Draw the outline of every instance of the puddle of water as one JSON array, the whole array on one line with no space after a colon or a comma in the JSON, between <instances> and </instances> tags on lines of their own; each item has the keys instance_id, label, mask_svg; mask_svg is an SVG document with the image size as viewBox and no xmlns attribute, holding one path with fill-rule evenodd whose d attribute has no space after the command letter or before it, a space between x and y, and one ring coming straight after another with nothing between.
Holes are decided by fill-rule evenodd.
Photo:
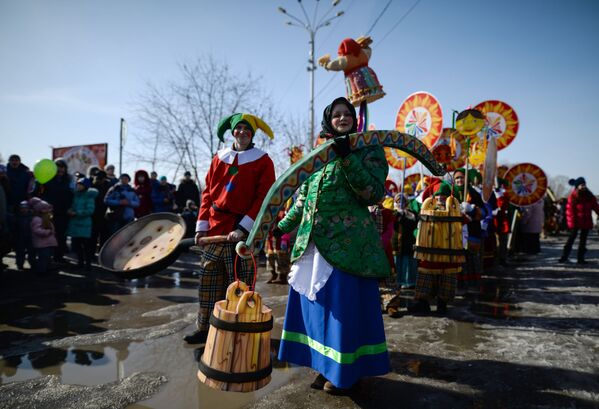
<instances>
[{"instance_id":1,"label":"puddle of water","mask_svg":"<svg viewBox=\"0 0 599 409\"><path fill-rule=\"evenodd\" d=\"M127 342L75 347L65 349L49 348L16 356L0 359L0 385L56 374L62 384L96 385L119 381L136 372L150 372L166 375L169 381L156 394L146 401L130 406L131 408L164 407L190 408L213 407L224 409L243 407L285 385L300 369L273 360L273 370L271 381L267 386L257 391L245 394L216 391L200 383L197 377L197 363L194 358L194 349L182 341L183 332L142 342ZM107 280L98 280L98 284L83 291L40 297L15 304L14 312L2 314L0 331L7 331L5 338L13 348L23 341L32 342L35 338L25 335L31 332L47 333L51 338L98 332L108 329L135 328L161 324L168 320L168 316L140 317L142 313L185 302L197 301L197 278L190 274L177 272L164 278L157 276L146 281L114 282ZM257 289L265 298L273 297L275 319L284 316L285 304L281 299L288 294L288 285L265 285L266 274L262 274L257 283ZM280 336L281 326L276 324L272 334L274 350L278 345L275 338Z\"/></svg>"},{"instance_id":2,"label":"puddle of water","mask_svg":"<svg viewBox=\"0 0 599 409\"><path fill-rule=\"evenodd\" d=\"M475 301L472 306L471 309L472 312L478 315L489 317L497 319L505 319L507 320L520 318L520 312L521 308L513 304L508 303L496 302Z\"/></svg>"},{"instance_id":3,"label":"puddle of water","mask_svg":"<svg viewBox=\"0 0 599 409\"><path fill-rule=\"evenodd\" d=\"M112 382L123 378L123 370L128 353L128 345L119 345L117 346L90 346L66 349L50 348L18 356L11 357L0 360L0 379L2 383L22 381L48 375L58 375L61 383L67 384L93 385Z\"/></svg>"},{"instance_id":4,"label":"puddle of water","mask_svg":"<svg viewBox=\"0 0 599 409\"><path fill-rule=\"evenodd\" d=\"M440 339L446 344L461 350L471 350L479 344L479 340L477 338L475 333L476 331L473 324L469 322L455 321L452 320L449 325L445 328L444 332L439 335Z\"/></svg>"},{"instance_id":5,"label":"puddle of water","mask_svg":"<svg viewBox=\"0 0 599 409\"><path fill-rule=\"evenodd\" d=\"M138 409L150 407L207 408L231 409L245 406L286 384L293 375L299 371L299 367L290 367L285 363L276 360L278 341L272 340L271 355L273 359L273 370L270 383L260 390L248 393L234 393L215 390L204 385L197 379L197 366L194 349L185 345L178 335L141 343L122 343L105 346L90 346L66 349L50 348L0 360L0 380L2 384L27 380L49 375L57 375L62 384L93 385L103 384L121 380L135 372L153 372L167 375L169 380L158 393L148 400L128 407Z\"/></svg>"},{"instance_id":6,"label":"puddle of water","mask_svg":"<svg viewBox=\"0 0 599 409\"><path fill-rule=\"evenodd\" d=\"M515 319L519 317L519 312L521 309L514 300L514 287L500 283L491 284L489 285L482 285L479 294L473 301L470 310L477 315L499 319Z\"/></svg>"}]
</instances>

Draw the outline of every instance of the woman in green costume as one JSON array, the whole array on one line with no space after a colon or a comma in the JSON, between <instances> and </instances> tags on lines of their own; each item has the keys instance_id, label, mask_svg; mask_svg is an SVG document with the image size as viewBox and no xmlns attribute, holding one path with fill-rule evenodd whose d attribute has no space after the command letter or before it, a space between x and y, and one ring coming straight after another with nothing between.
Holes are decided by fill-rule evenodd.
<instances>
[{"instance_id":1,"label":"woman in green costume","mask_svg":"<svg viewBox=\"0 0 599 409\"><path fill-rule=\"evenodd\" d=\"M356 108L341 96L324 109L320 138L334 139L333 147L338 157L307 179L300 189L297 200L284 219L278 223L275 234L291 231L299 225L297 237L291 256L293 264L289 277L290 291L279 355L279 359L312 368L320 373L311 387L335 394L346 393L361 377L382 375L390 371L379 298L378 279L390 276L390 268L373 221L368 211L368 206L378 203L384 195L388 167L382 147L376 146L350 151L348 135L356 132Z\"/></svg>"}]
</instances>

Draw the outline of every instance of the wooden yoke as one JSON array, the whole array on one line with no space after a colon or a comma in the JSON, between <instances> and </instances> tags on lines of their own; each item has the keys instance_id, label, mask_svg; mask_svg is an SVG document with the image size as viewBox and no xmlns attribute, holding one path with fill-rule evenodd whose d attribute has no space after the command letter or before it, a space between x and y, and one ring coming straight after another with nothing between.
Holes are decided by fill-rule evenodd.
<instances>
[{"instance_id":1,"label":"wooden yoke","mask_svg":"<svg viewBox=\"0 0 599 409\"><path fill-rule=\"evenodd\" d=\"M273 185L267 194L246 241L237 243L236 250L240 257L248 258L252 253L257 254L263 247L265 241L276 220L276 215L288 200L306 179L337 157L332 147L333 140L329 140L312 151L290 167ZM375 146L390 147L401 150L421 161L425 167L431 171L433 175L441 176L446 173L445 168L437 161L424 143L414 136L393 130L380 130L356 133L349 135L350 149L355 150Z\"/></svg>"}]
</instances>

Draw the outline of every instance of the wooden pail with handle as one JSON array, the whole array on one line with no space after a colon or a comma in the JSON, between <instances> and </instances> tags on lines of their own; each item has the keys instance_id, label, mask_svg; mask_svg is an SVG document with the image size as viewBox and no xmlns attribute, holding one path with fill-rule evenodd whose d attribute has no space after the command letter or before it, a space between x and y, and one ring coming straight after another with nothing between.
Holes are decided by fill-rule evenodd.
<instances>
[{"instance_id":1,"label":"wooden pail with handle","mask_svg":"<svg viewBox=\"0 0 599 409\"><path fill-rule=\"evenodd\" d=\"M465 253L462 238L462 225L463 217L460 211L460 205L458 201L455 197L451 196L446 199L446 210L436 209L434 198L427 198L422 205L416 241L414 257L420 260L424 260L432 262L455 263L465 263Z\"/></svg>"},{"instance_id":2,"label":"wooden pail with handle","mask_svg":"<svg viewBox=\"0 0 599 409\"><path fill-rule=\"evenodd\" d=\"M270 332L273 326L272 310L263 304L260 294L254 291L249 291L249 287L241 281L236 281L229 285L226 294L226 299L216 303L210 321L210 327L204 352L199 362L199 369L197 376L201 382L212 388L226 391L249 392L262 388L270 382L272 369L270 354Z\"/></svg>"}]
</instances>

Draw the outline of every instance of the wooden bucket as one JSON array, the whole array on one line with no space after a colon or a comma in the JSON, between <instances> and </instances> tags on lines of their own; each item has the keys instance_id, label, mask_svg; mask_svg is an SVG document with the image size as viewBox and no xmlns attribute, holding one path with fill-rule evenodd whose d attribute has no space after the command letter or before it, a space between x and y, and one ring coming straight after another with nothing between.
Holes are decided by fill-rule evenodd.
<instances>
[{"instance_id":1,"label":"wooden bucket","mask_svg":"<svg viewBox=\"0 0 599 409\"><path fill-rule=\"evenodd\" d=\"M414 258L421 260L425 260L430 262L461 263L465 263L465 251L463 247L462 234L462 225L463 217L461 213L458 200L455 197L451 196L446 199L446 210L436 210L435 205L434 198L429 198L424 201L421 209L418 234L416 240L415 251Z\"/></svg>"},{"instance_id":2,"label":"wooden bucket","mask_svg":"<svg viewBox=\"0 0 599 409\"><path fill-rule=\"evenodd\" d=\"M198 378L203 383L212 388L226 391L249 392L262 388L270 382L272 369L270 354L270 332L273 326L272 310L262 304L261 296L256 292L248 290L248 286L239 280L229 285L225 300L219 301L215 304L213 314L210 318L210 326L205 349L199 364Z\"/></svg>"}]
</instances>

